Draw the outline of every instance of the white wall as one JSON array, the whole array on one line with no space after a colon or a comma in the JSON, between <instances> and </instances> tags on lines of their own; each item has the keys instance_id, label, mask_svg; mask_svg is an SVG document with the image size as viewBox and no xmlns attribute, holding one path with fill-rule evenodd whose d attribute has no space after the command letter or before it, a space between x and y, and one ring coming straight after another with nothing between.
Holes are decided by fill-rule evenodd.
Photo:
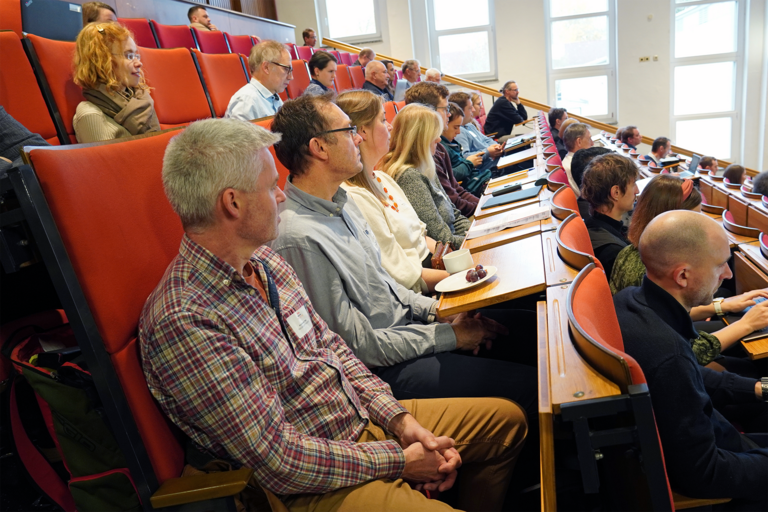
<instances>
[{"instance_id":1,"label":"white wall","mask_svg":"<svg viewBox=\"0 0 768 512\"><path fill-rule=\"evenodd\" d=\"M637 124L643 134L654 137L670 134L671 82L670 50L671 46L671 0L617 0L618 61L618 125ZM524 98L548 104L544 4L543 0L495 0L496 40L499 80L483 84L497 89L509 78L517 81ZM748 3L747 50L744 97L746 108L741 128L743 142L732 159L757 170L768 170L768 130L765 126L768 110L768 100L764 91L768 86L768 41L766 0L744 0ZM384 0L383 41L369 44L375 51L401 59L418 58L424 66L430 67L425 0ZM297 41L301 41L301 30L307 26L317 27L317 20L314 0L276 0L279 20L297 26ZM717 78L694 86L709 87L717 94ZM658 55L660 60L640 63L638 57Z\"/></svg>"}]
</instances>

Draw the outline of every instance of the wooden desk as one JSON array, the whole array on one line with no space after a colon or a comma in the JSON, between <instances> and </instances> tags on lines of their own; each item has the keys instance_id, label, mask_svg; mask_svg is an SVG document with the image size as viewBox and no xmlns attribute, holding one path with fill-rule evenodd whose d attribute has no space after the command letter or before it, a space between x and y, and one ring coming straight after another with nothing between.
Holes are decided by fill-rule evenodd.
<instances>
[{"instance_id":1,"label":"wooden desk","mask_svg":"<svg viewBox=\"0 0 768 512\"><path fill-rule=\"evenodd\" d=\"M497 267L498 271L496 275L485 283L465 291L446 293L442 295L438 304L438 316L443 317L492 305L545 290L546 282L542 257L541 235L534 235L484 251L472 253L475 264L490 265Z\"/></svg>"},{"instance_id":2,"label":"wooden desk","mask_svg":"<svg viewBox=\"0 0 768 512\"><path fill-rule=\"evenodd\" d=\"M527 160L535 159L538 155L538 148L534 146L527 150L501 157L497 164L497 168L501 169Z\"/></svg>"},{"instance_id":3,"label":"wooden desk","mask_svg":"<svg viewBox=\"0 0 768 512\"><path fill-rule=\"evenodd\" d=\"M532 168L527 171L522 171L505 176L500 178L496 181L489 182L483 194L486 195L491 195L492 192L499 187L512 183L519 182L524 185L524 184L536 181L540 177L546 173L535 168Z\"/></svg>"},{"instance_id":4,"label":"wooden desk","mask_svg":"<svg viewBox=\"0 0 768 512\"><path fill-rule=\"evenodd\" d=\"M560 257L557 250L556 231L542 231L541 235L542 239L542 248L543 260L547 287L560 286L566 284L571 283L578 273L578 270L565 263Z\"/></svg>"},{"instance_id":5,"label":"wooden desk","mask_svg":"<svg viewBox=\"0 0 768 512\"><path fill-rule=\"evenodd\" d=\"M731 232L726 229L725 231L728 237L729 241L729 245L732 249L737 247L742 244L746 243L755 242L756 238L736 234ZM721 215L702 212L703 215L706 215L722 225L722 217Z\"/></svg>"},{"instance_id":6,"label":"wooden desk","mask_svg":"<svg viewBox=\"0 0 768 512\"><path fill-rule=\"evenodd\" d=\"M536 235L541 233L541 221L535 221L523 225L507 229L494 233L472 239L465 239L461 247L468 249L473 253L490 249L525 238ZM485 222L491 222L494 218L486 218L473 221L472 227L477 226L481 226Z\"/></svg>"},{"instance_id":7,"label":"wooden desk","mask_svg":"<svg viewBox=\"0 0 768 512\"><path fill-rule=\"evenodd\" d=\"M768 260L762 255L758 241L739 245L739 252L734 252L734 266L737 294L768 286ZM751 360L768 358L768 337L748 342L740 341Z\"/></svg>"}]
</instances>

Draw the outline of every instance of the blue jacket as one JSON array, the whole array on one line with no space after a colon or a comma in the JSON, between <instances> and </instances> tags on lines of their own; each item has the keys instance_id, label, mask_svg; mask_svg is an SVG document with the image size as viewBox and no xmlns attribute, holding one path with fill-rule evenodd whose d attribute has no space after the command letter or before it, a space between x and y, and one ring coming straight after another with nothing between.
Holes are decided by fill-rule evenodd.
<instances>
[{"instance_id":1,"label":"blue jacket","mask_svg":"<svg viewBox=\"0 0 768 512\"><path fill-rule=\"evenodd\" d=\"M455 141L451 142L441 135L441 143L446 150L450 158L454 175L457 181L461 181L464 188L476 196L482 193L485 183L491 178L491 170L478 171L473 164L462 156L462 146Z\"/></svg>"}]
</instances>

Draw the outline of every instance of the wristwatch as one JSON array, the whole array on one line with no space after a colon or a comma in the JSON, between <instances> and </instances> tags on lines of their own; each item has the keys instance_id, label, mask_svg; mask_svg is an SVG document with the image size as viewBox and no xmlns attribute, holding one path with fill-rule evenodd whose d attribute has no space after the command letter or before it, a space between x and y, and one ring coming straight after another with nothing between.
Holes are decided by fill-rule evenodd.
<instances>
[{"instance_id":1,"label":"wristwatch","mask_svg":"<svg viewBox=\"0 0 768 512\"><path fill-rule=\"evenodd\" d=\"M762 400L768 402L768 377L762 377L761 380L762 394Z\"/></svg>"},{"instance_id":2,"label":"wristwatch","mask_svg":"<svg viewBox=\"0 0 768 512\"><path fill-rule=\"evenodd\" d=\"M713 306L715 311L718 316L723 316L724 314L723 310L722 309L722 303L725 299L722 297L718 297L713 300Z\"/></svg>"}]
</instances>

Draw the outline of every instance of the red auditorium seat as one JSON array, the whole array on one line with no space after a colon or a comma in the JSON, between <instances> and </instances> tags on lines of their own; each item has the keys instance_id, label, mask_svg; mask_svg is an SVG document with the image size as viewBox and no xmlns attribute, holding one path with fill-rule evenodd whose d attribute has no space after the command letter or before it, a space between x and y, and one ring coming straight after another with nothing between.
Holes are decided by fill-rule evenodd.
<instances>
[{"instance_id":1,"label":"red auditorium seat","mask_svg":"<svg viewBox=\"0 0 768 512\"><path fill-rule=\"evenodd\" d=\"M399 111L403 108L404 108L406 104L405 101L398 101L400 102L396 102L396 106L398 111Z\"/></svg>"},{"instance_id":2,"label":"red auditorium seat","mask_svg":"<svg viewBox=\"0 0 768 512\"><path fill-rule=\"evenodd\" d=\"M15 32L18 37L23 37L22 31L21 4L20 0L0 0L0 30L9 30Z\"/></svg>"},{"instance_id":3,"label":"red auditorium seat","mask_svg":"<svg viewBox=\"0 0 768 512\"><path fill-rule=\"evenodd\" d=\"M306 61L310 60L314 52L311 47L303 46L298 46L294 47L297 54L297 59L301 59Z\"/></svg>"},{"instance_id":4,"label":"red auditorium seat","mask_svg":"<svg viewBox=\"0 0 768 512\"><path fill-rule=\"evenodd\" d=\"M397 107L395 101L388 101L384 103L384 107L387 121L391 124L394 120L397 113Z\"/></svg>"},{"instance_id":5,"label":"red auditorium seat","mask_svg":"<svg viewBox=\"0 0 768 512\"><path fill-rule=\"evenodd\" d=\"M219 31L202 31L196 28L192 28L192 33L193 33L200 51L204 53L215 54L226 54L231 52L228 46L223 33Z\"/></svg>"},{"instance_id":6,"label":"red auditorium seat","mask_svg":"<svg viewBox=\"0 0 768 512\"><path fill-rule=\"evenodd\" d=\"M361 89L365 83L365 79L364 72L361 66L349 66L348 69L354 88Z\"/></svg>"},{"instance_id":7,"label":"red auditorium seat","mask_svg":"<svg viewBox=\"0 0 768 512\"><path fill-rule=\"evenodd\" d=\"M573 213L562 222L558 228L556 234L558 249L558 253L563 261L576 269L580 270L592 263L598 268L603 270L603 266L595 256L591 243L588 230L583 220L577 213Z\"/></svg>"},{"instance_id":8,"label":"red auditorium seat","mask_svg":"<svg viewBox=\"0 0 768 512\"><path fill-rule=\"evenodd\" d=\"M85 100L82 94L82 90L72 80L72 65L75 49L75 43L51 40L30 34L26 38L26 43L33 61L33 65L38 74L38 78L43 85L43 93L48 104L54 108L54 121L58 126L57 130L61 139L65 133L69 137L69 141L62 139L62 143L77 143L73 127L73 120L78 104Z\"/></svg>"},{"instance_id":9,"label":"red auditorium seat","mask_svg":"<svg viewBox=\"0 0 768 512\"><path fill-rule=\"evenodd\" d=\"M261 40L261 38L257 36L253 35L249 36L252 38L254 45L260 44Z\"/></svg>"},{"instance_id":10,"label":"red auditorium seat","mask_svg":"<svg viewBox=\"0 0 768 512\"><path fill-rule=\"evenodd\" d=\"M160 124L163 129L187 124L196 120L210 118L212 114L210 104L202 85L201 80L189 49L177 48L175 49L142 49L142 60L148 85L152 87L151 94L155 102L155 108Z\"/></svg>"},{"instance_id":11,"label":"red auditorium seat","mask_svg":"<svg viewBox=\"0 0 768 512\"><path fill-rule=\"evenodd\" d=\"M237 53L244 54L246 57L250 55L251 48L255 45L254 44L250 36L244 35L233 35L226 33L223 34L227 40L232 53Z\"/></svg>"},{"instance_id":12,"label":"red auditorium seat","mask_svg":"<svg viewBox=\"0 0 768 512\"><path fill-rule=\"evenodd\" d=\"M159 23L154 20L150 21L154 29L160 48L197 48L190 29L185 25L164 25Z\"/></svg>"},{"instance_id":13,"label":"red auditorium seat","mask_svg":"<svg viewBox=\"0 0 768 512\"><path fill-rule=\"evenodd\" d=\"M248 83L248 79L239 54L205 54L193 48L192 53L198 64L203 78L203 82L211 100L214 111L216 117L223 118L231 98L235 92Z\"/></svg>"},{"instance_id":14,"label":"red auditorium seat","mask_svg":"<svg viewBox=\"0 0 768 512\"><path fill-rule=\"evenodd\" d=\"M150 24L146 18L118 18L118 22L130 30L133 34L134 40L137 46L141 47L154 48L158 47L157 41Z\"/></svg>"},{"instance_id":15,"label":"red auditorium seat","mask_svg":"<svg viewBox=\"0 0 768 512\"><path fill-rule=\"evenodd\" d=\"M277 158L273 146L269 146L269 150L274 160L277 172L279 173L278 186L283 190L289 174L289 172L287 168L283 166L281 162ZM274 117L270 117L256 122L256 124L268 130L270 130L273 118Z\"/></svg>"},{"instance_id":16,"label":"red auditorium seat","mask_svg":"<svg viewBox=\"0 0 768 512\"><path fill-rule=\"evenodd\" d=\"M336 88L339 93L346 90L354 89L348 69L348 65L341 64L337 66L335 82Z\"/></svg>"},{"instance_id":17,"label":"red auditorium seat","mask_svg":"<svg viewBox=\"0 0 768 512\"><path fill-rule=\"evenodd\" d=\"M337 60L337 64L341 64L342 63L341 60L340 52L335 50L324 50L332 54L336 59Z\"/></svg>"},{"instance_id":18,"label":"red auditorium seat","mask_svg":"<svg viewBox=\"0 0 768 512\"><path fill-rule=\"evenodd\" d=\"M570 186L564 186L555 191L550 200L552 208L552 215L561 220L565 220L569 216L574 213L580 216L577 198Z\"/></svg>"},{"instance_id":19,"label":"red auditorium seat","mask_svg":"<svg viewBox=\"0 0 768 512\"><path fill-rule=\"evenodd\" d=\"M2 58L4 68L14 70L13 73L6 72L0 73L0 103L5 109L8 114L32 132L40 135L48 142L55 145L60 143L56 128L39 87L32 68L23 49L20 38L14 31L0 31L0 54ZM66 133L62 133L65 142L69 143Z\"/></svg>"},{"instance_id":20,"label":"red auditorium seat","mask_svg":"<svg viewBox=\"0 0 768 512\"><path fill-rule=\"evenodd\" d=\"M341 58L341 63L346 64L344 65L350 66L354 63L356 59L352 57L354 56L353 55L347 52L340 52Z\"/></svg>"},{"instance_id":21,"label":"red auditorium seat","mask_svg":"<svg viewBox=\"0 0 768 512\"><path fill-rule=\"evenodd\" d=\"M289 49L289 52L291 55L292 60L295 60L299 58L297 53L296 46L294 43L286 43Z\"/></svg>"},{"instance_id":22,"label":"red auditorium seat","mask_svg":"<svg viewBox=\"0 0 768 512\"><path fill-rule=\"evenodd\" d=\"M287 90L289 97L294 99L299 97L310 84L310 77L306 61L302 60L293 60L292 63L293 73L293 77L288 85Z\"/></svg>"}]
</instances>

